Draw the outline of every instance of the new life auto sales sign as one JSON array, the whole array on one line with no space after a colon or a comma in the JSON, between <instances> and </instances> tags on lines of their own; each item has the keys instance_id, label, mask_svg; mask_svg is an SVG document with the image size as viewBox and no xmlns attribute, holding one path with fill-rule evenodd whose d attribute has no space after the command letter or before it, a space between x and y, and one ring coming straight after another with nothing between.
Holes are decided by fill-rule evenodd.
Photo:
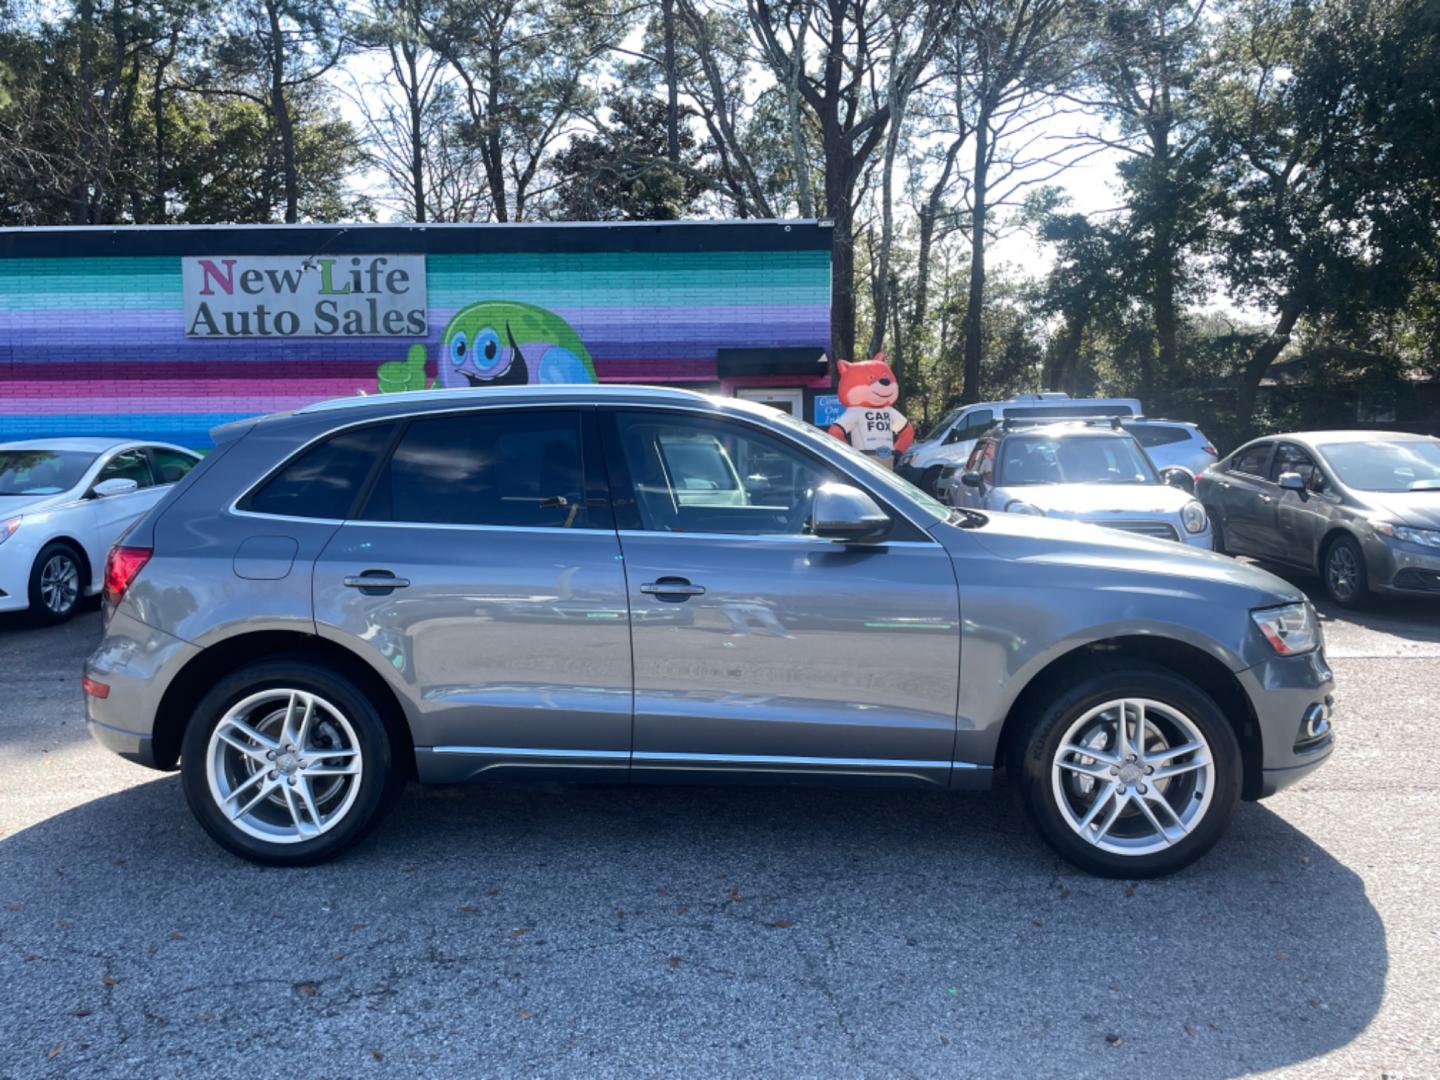
<instances>
[{"instance_id":1,"label":"new life auto sales sign","mask_svg":"<svg viewBox=\"0 0 1440 1080\"><path fill-rule=\"evenodd\" d=\"M425 256L382 254L322 256L207 256L183 258L183 280L187 336L196 338L371 337L423 337L427 333Z\"/></svg>"}]
</instances>

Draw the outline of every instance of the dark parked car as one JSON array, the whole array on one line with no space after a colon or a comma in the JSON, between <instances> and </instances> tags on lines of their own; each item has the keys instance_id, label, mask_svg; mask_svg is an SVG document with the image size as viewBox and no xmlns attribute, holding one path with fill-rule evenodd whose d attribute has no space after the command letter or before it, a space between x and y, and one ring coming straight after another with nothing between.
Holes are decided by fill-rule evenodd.
<instances>
[{"instance_id":1,"label":"dark parked car","mask_svg":"<svg viewBox=\"0 0 1440 1080\"><path fill-rule=\"evenodd\" d=\"M1246 444L1198 477L1197 493L1214 524L1218 549L1318 571L1329 596L1341 606L1361 605L1371 593L1440 594L1440 439L1420 435L1367 431L1323 431L1262 438Z\"/></svg>"},{"instance_id":2,"label":"dark parked car","mask_svg":"<svg viewBox=\"0 0 1440 1080\"><path fill-rule=\"evenodd\" d=\"M183 789L200 823L220 844L250 859L281 864L313 863L352 846L373 828L407 776L434 783L510 779L818 782L974 789L1008 769L1042 835L1065 857L1095 872L1129 877L1173 872L1218 840L1239 798L1260 798L1307 774L1331 754L1331 682L1314 613L1294 586L1255 568L1181 545L1034 517L948 509L820 430L759 405L652 388L541 386L389 395L336 402L219 429L216 449L111 553L104 638L84 670L90 731L109 748L150 767L182 769Z\"/></svg>"}]
</instances>

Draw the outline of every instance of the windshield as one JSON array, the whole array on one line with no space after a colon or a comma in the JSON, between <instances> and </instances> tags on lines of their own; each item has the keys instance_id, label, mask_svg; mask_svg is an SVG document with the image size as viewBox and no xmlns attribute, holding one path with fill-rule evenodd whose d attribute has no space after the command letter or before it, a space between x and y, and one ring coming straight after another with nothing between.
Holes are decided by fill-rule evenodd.
<instances>
[{"instance_id":1,"label":"windshield","mask_svg":"<svg viewBox=\"0 0 1440 1080\"><path fill-rule=\"evenodd\" d=\"M1131 437L1082 435L1070 437L1038 435L1012 436L1003 441L995 484L1005 487L1050 484L1158 484L1159 480L1150 461Z\"/></svg>"},{"instance_id":2,"label":"windshield","mask_svg":"<svg viewBox=\"0 0 1440 1080\"><path fill-rule=\"evenodd\" d=\"M920 441L925 442L933 441L943 436L948 429L957 418L962 410L958 408L950 411L943 415L941 419L929 428L921 437Z\"/></svg>"},{"instance_id":3,"label":"windshield","mask_svg":"<svg viewBox=\"0 0 1440 1080\"><path fill-rule=\"evenodd\" d=\"M1317 448L1345 485L1361 490L1381 492L1401 492L1415 490L1440 490L1440 442L1415 440L1366 443L1335 443L1322 445Z\"/></svg>"},{"instance_id":4,"label":"windshield","mask_svg":"<svg viewBox=\"0 0 1440 1080\"><path fill-rule=\"evenodd\" d=\"M39 496L62 493L74 487L98 456L94 453L82 451L41 449L0 451L0 495L8 496L27 495Z\"/></svg>"},{"instance_id":5,"label":"windshield","mask_svg":"<svg viewBox=\"0 0 1440 1080\"><path fill-rule=\"evenodd\" d=\"M825 432L788 414L777 411L773 418L794 433L817 445L840 451L854 467L862 470L869 480L882 488L901 495L922 507L938 521L948 521L951 517L949 508L898 476L890 469L877 463L871 458Z\"/></svg>"}]
</instances>

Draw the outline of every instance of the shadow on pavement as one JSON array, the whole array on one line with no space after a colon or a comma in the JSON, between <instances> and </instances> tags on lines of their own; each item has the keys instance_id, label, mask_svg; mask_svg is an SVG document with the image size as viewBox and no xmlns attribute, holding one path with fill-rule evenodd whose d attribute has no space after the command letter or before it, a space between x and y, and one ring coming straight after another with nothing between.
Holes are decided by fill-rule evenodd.
<instances>
[{"instance_id":1,"label":"shadow on pavement","mask_svg":"<svg viewBox=\"0 0 1440 1080\"><path fill-rule=\"evenodd\" d=\"M84 1069L85 1075L224 1074L257 1062L282 1062L291 1074L670 1074L682 1069L801 1075L1155 1075L1225 1077L1299 1064L1348 1044L1378 1012L1388 968L1385 930L1357 875L1263 806L1243 805L1226 840L1196 867L1172 879L1131 885L1074 874L1037 842L1005 793L970 798L792 788L411 788L379 833L347 858L322 867L278 872L241 863L212 845L191 821L173 775L83 804L0 841L0 948L7 984L0 1039L18 1076Z\"/></svg>"}]
</instances>

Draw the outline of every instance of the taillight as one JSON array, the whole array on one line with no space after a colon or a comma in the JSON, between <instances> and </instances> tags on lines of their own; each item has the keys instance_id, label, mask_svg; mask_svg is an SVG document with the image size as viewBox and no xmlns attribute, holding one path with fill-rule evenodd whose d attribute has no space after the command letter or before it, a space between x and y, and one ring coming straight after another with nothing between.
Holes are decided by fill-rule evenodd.
<instances>
[{"instance_id":1,"label":"taillight","mask_svg":"<svg viewBox=\"0 0 1440 1080\"><path fill-rule=\"evenodd\" d=\"M136 576L151 557L153 549L146 547L116 546L109 551L105 571L104 597L111 606L117 605Z\"/></svg>"},{"instance_id":2,"label":"taillight","mask_svg":"<svg viewBox=\"0 0 1440 1080\"><path fill-rule=\"evenodd\" d=\"M1207 444L1202 447L1202 451L1210 456L1218 458L1218 451L1213 445Z\"/></svg>"}]
</instances>

